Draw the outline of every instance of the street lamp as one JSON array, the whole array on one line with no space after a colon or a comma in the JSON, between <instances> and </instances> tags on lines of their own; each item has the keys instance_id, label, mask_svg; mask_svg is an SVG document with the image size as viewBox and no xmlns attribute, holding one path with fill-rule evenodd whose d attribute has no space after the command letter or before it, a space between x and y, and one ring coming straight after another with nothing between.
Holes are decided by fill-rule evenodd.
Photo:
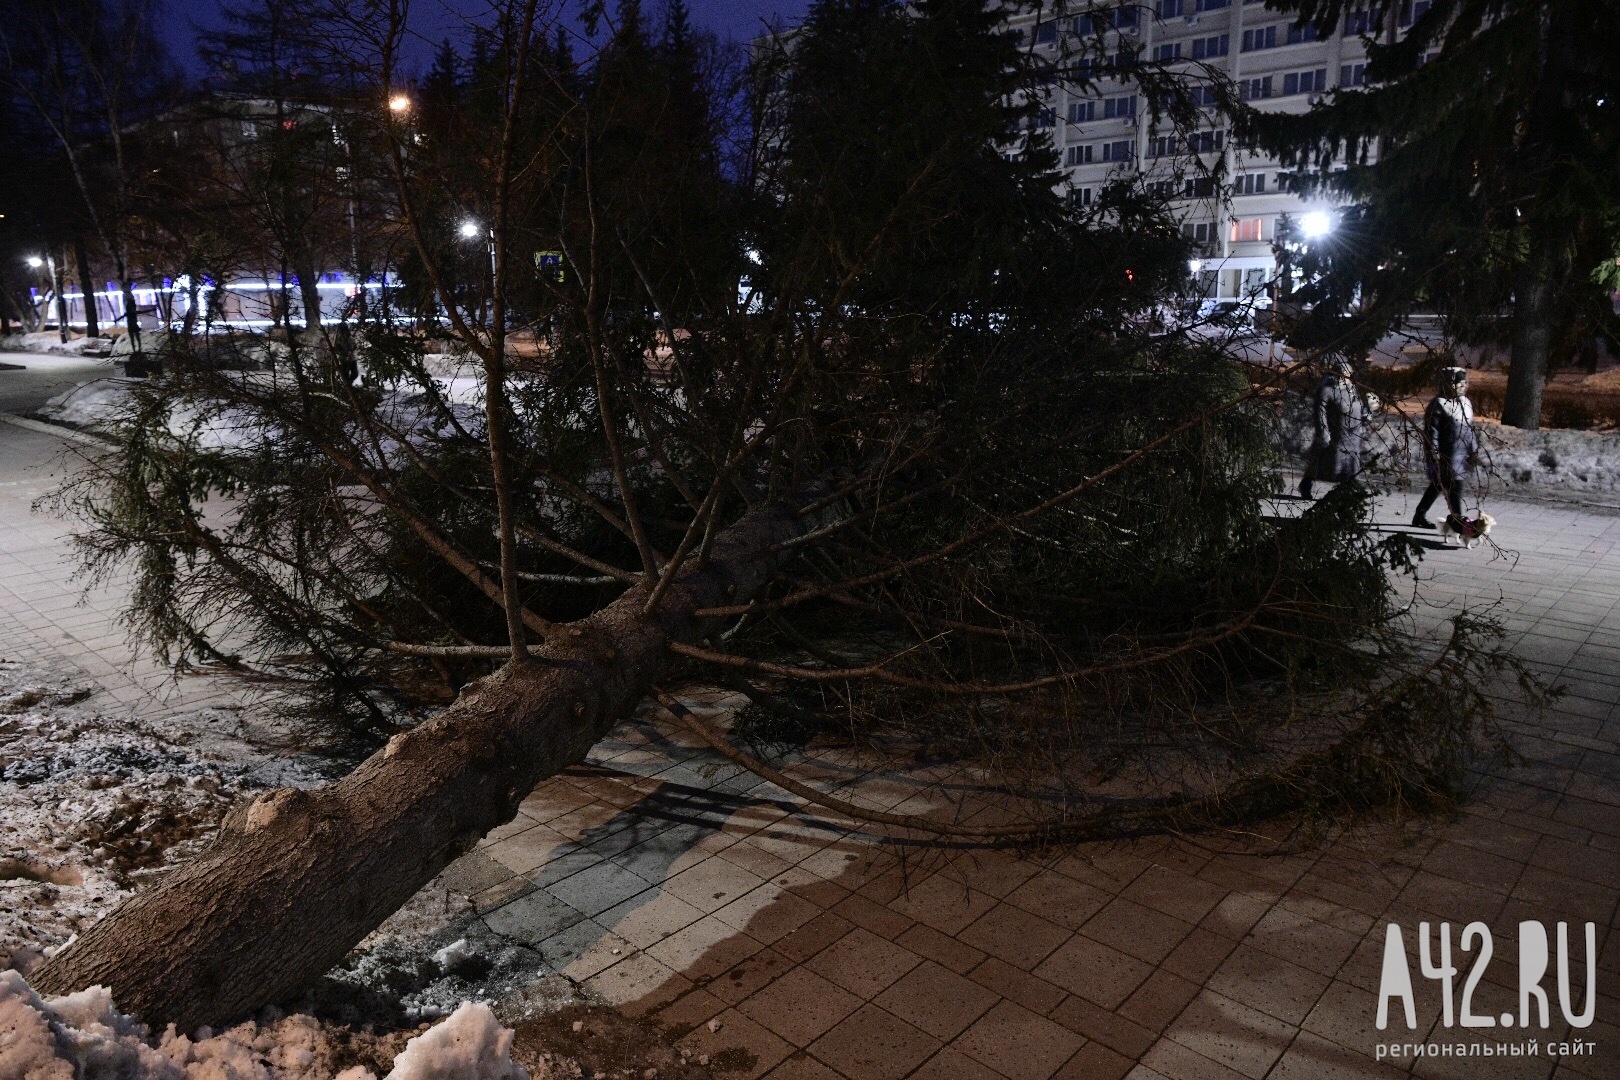
<instances>
[{"instance_id":1,"label":"street lamp","mask_svg":"<svg viewBox=\"0 0 1620 1080\"><path fill-rule=\"evenodd\" d=\"M51 290L55 297L58 315L58 328L60 341L65 344L69 340L68 319L68 310L62 281L53 257L47 252L46 257L28 256L25 260L27 265L33 269L47 268L51 283Z\"/></svg>"},{"instance_id":2,"label":"street lamp","mask_svg":"<svg viewBox=\"0 0 1620 1080\"><path fill-rule=\"evenodd\" d=\"M459 228L460 235L465 239L472 239L477 237L481 231L480 225L476 221L469 220L462 223Z\"/></svg>"},{"instance_id":3,"label":"street lamp","mask_svg":"<svg viewBox=\"0 0 1620 1080\"><path fill-rule=\"evenodd\" d=\"M388 109L395 114L402 114L410 111L412 107L412 99L404 93L396 93L388 99Z\"/></svg>"},{"instance_id":4,"label":"street lamp","mask_svg":"<svg viewBox=\"0 0 1620 1080\"><path fill-rule=\"evenodd\" d=\"M1327 235L1332 232L1334 224L1331 215L1324 211L1313 211L1302 216L1300 220L1300 228L1302 236L1307 239L1318 239Z\"/></svg>"}]
</instances>

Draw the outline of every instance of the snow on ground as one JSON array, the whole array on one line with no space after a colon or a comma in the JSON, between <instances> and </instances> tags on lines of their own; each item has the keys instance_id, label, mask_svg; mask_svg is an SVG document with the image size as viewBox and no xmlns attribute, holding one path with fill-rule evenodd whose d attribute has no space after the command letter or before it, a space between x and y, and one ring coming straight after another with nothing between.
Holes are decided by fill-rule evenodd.
<instances>
[{"instance_id":1,"label":"snow on ground","mask_svg":"<svg viewBox=\"0 0 1620 1080\"><path fill-rule=\"evenodd\" d=\"M204 1027L192 1037L176 1033L172 1025L155 1039L144 1024L117 1012L108 990L97 986L69 995L43 1000L16 971L0 971L0 1077L32 1080L376 1080L377 1074L369 1065L393 1059L386 1080L530 1080L529 1074L510 1059L513 1031L501 1026L487 1005L464 1004L445 1021L410 1039L395 1057L391 1052L404 1038L353 1033L303 1014L284 1016L269 1011L257 1022L242 1023L217 1034ZM550 1080L550 1069L533 1080Z\"/></svg>"},{"instance_id":2,"label":"snow on ground","mask_svg":"<svg viewBox=\"0 0 1620 1080\"><path fill-rule=\"evenodd\" d=\"M84 703L93 690L80 679L0 658L0 967L25 973L131 894L205 846L230 808L274 786L318 786L333 764L308 754L261 750L266 731L239 712L209 707L145 722L105 715ZM501 1015L515 1020L580 1000L574 986L556 974L537 949L501 936L486 924L464 894L445 878L419 893L296 1003L335 1021L391 1027L445 1018L469 1001L499 1006ZM291 742L272 727L267 734Z\"/></svg>"},{"instance_id":3,"label":"snow on ground","mask_svg":"<svg viewBox=\"0 0 1620 1080\"><path fill-rule=\"evenodd\" d=\"M223 758L181 745L176 733L104 716L80 706L92 688L34 667L0 659L0 967L28 968L121 901L135 888L195 853L210 839L224 814L243 796L280 783L317 784L319 775L300 764ZM221 722L216 710L200 710L185 719L191 727L206 728Z\"/></svg>"},{"instance_id":4,"label":"snow on ground","mask_svg":"<svg viewBox=\"0 0 1620 1080\"><path fill-rule=\"evenodd\" d=\"M0 351L42 353L76 356L107 356L113 345L113 339L106 337L71 336L67 342L62 342L56 330L23 334L15 334L0 339Z\"/></svg>"},{"instance_id":5,"label":"snow on ground","mask_svg":"<svg viewBox=\"0 0 1620 1080\"><path fill-rule=\"evenodd\" d=\"M1525 431L1482 419L1477 424L1485 449L1484 461L1470 482L1470 489L1498 495L1564 496L1609 495L1620 492L1620 433L1561 429ZM1421 416L1386 411L1375 415L1367 444L1370 471L1375 476L1403 476L1421 486L1425 483ZM1309 402L1303 396L1289 395L1279 431L1282 450L1298 465L1312 440L1313 423Z\"/></svg>"}]
</instances>

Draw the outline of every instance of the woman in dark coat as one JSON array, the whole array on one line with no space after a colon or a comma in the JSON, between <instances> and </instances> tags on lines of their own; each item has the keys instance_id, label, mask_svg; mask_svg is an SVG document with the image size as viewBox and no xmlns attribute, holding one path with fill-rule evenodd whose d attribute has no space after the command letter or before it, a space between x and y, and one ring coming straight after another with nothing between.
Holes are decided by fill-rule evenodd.
<instances>
[{"instance_id":1,"label":"woman in dark coat","mask_svg":"<svg viewBox=\"0 0 1620 1080\"><path fill-rule=\"evenodd\" d=\"M1467 394L1467 370L1456 367L1445 367L1437 375L1437 395L1427 406L1424 416L1424 437L1426 464L1430 482L1419 502L1412 524L1420 528L1435 528L1434 524L1426 514L1443 492L1445 496L1454 530L1461 533L1465 522L1461 501L1464 478L1473 467L1478 456L1479 442L1473 423L1473 408Z\"/></svg>"},{"instance_id":2,"label":"woman in dark coat","mask_svg":"<svg viewBox=\"0 0 1620 1080\"><path fill-rule=\"evenodd\" d=\"M1299 490L1304 498L1311 499L1313 482L1320 481L1338 483L1354 479L1362 469L1362 446L1369 415L1367 404L1351 380L1352 368L1348 360L1334 359L1315 394L1315 431Z\"/></svg>"}]
</instances>

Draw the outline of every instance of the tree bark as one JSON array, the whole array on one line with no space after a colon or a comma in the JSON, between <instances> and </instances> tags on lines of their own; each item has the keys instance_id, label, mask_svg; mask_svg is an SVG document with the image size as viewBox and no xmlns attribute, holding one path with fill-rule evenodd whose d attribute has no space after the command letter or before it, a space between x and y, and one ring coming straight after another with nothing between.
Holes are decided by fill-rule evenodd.
<instances>
[{"instance_id":1,"label":"tree bark","mask_svg":"<svg viewBox=\"0 0 1620 1080\"><path fill-rule=\"evenodd\" d=\"M86 321L86 333L88 337L99 337L99 314L97 310L96 293L90 270L89 259L83 236L75 237L75 253L78 273L81 284Z\"/></svg>"},{"instance_id":2,"label":"tree bark","mask_svg":"<svg viewBox=\"0 0 1620 1080\"><path fill-rule=\"evenodd\" d=\"M1529 251L1525 261L1516 271L1514 296L1513 329L1509 375L1502 419L1504 424L1527 430L1539 430L1544 386L1548 371L1554 282L1551 261L1544 242L1532 232Z\"/></svg>"},{"instance_id":3,"label":"tree bark","mask_svg":"<svg viewBox=\"0 0 1620 1080\"><path fill-rule=\"evenodd\" d=\"M363 937L489 830L509 820L538 781L575 762L645 695L668 661L670 641L699 639L708 626L690 612L752 595L765 583L779 557L770 550L804 528L792 512L776 504L748 514L718 537L710 560L679 575L651 616L643 612L653 583L644 582L515 664L472 684L435 720L397 736L340 782L312 791L277 789L231 812L213 846L157 886L130 899L30 976L44 993L66 993L97 983L111 987L117 1005L157 1027L173 1021L182 1031L233 1021L294 993L338 963Z\"/></svg>"}]
</instances>

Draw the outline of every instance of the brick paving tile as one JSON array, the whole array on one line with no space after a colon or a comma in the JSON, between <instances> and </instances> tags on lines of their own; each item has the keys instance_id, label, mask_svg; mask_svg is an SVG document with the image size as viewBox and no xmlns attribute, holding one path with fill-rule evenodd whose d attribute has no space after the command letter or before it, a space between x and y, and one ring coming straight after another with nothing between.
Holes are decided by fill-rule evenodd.
<instances>
[{"instance_id":1,"label":"brick paving tile","mask_svg":"<svg viewBox=\"0 0 1620 1080\"><path fill-rule=\"evenodd\" d=\"M664 892L650 891L640 894L595 916L598 921L641 949L649 948L704 917L704 912Z\"/></svg>"},{"instance_id":2,"label":"brick paving tile","mask_svg":"<svg viewBox=\"0 0 1620 1080\"><path fill-rule=\"evenodd\" d=\"M1160 963L1193 928L1191 924L1118 896L1081 927L1085 936L1152 964Z\"/></svg>"},{"instance_id":3,"label":"brick paving tile","mask_svg":"<svg viewBox=\"0 0 1620 1080\"><path fill-rule=\"evenodd\" d=\"M896 939L914 924L912 919L859 893L853 893L832 906L831 910L881 937L891 940Z\"/></svg>"},{"instance_id":4,"label":"brick paving tile","mask_svg":"<svg viewBox=\"0 0 1620 1080\"><path fill-rule=\"evenodd\" d=\"M707 859L683 870L663 883L662 890L706 912L712 912L732 902L762 884L763 878L724 860L723 853L721 858Z\"/></svg>"},{"instance_id":5,"label":"brick paving tile","mask_svg":"<svg viewBox=\"0 0 1620 1080\"><path fill-rule=\"evenodd\" d=\"M1000 1000L997 994L931 961L923 961L876 997L873 1002L931 1035L944 1040L952 1039Z\"/></svg>"},{"instance_id":6,"label":"brick paving tile","mask_svg":"<svg viewBox=\"0 0 1620 1080\"><path fill-rule=\"evenodd\" d=\"M1157 1039L1158 1033L1112 1011L1102 1008L1083 998L1071 995L1049 1013L1048 1017L1070 1029L1133 1060L1139 1058Z\"/></svg>"},{"instance_id":7,"label":"brick paving tile","mask_svg":"<svg viewBox=\"0 0 1620 1080\"><path fill-rule=\"evenodd\" d=\"M1141 1064L1154 1071L1150 1075L1163 1077L1167 1080L1242 1080L1245 1076L1170 1039L1160 1039L1142 1057ZM1137 1080L1137 1073L1128 1074L1127 1080Z\"/></svg>"},{"instance_id":8,"label":"brick paving tile","mask_svg":"<svg viewBox=\"0 0 1620 1080\"><path fill-rule=\"evenodd\" d=\"M1134 1060L1095 1042L1088 1042L1054 1074L1053 1080L1120 1080L1130 1072L1134 1065Z\"/></svg>"},{"instance_id":9,"label":"brick paving tile","mask_svg":"<svg viewBox=\"0 0 1620 1080\"><path fill-rule=\"evenodd\" d=\"M1160 968L1151 975L1118 1010L1119 1014L1154 1030L1161 1030L1177 1017L1200 991L1200 984Z\"/></svg>"},{"instance_id":10,"label":"brick paving tile","mask_svg":"<svg viewBox=\"0 0 1620 1080\"><path fill-rule=\"evenodd\" d=\"M710 1022L699 1024L678 1041L677 1045L690 1050L693 1057L705 1054L730 1066L724 1073L728 1080L753 1080L768 1073L794 1051L791 1045L736 1009L728 1009L711 1020L717 1024L717 1030L710 1030Z\"/></svg>"},{"instance_id":11,"label":"brick paving tile","mask_svg":"<svg viewBox=\"0 0 1620 1080\"><path fill-rule=\"evenodd\" d=\"M1332 980L1325 976L1245 945L1239 945L1205 984L1228 998L1243 1002L1295 1027L1303 1021ZM1377 949L1381 964L1382 945Z\"/></svg>"},{"instance_id":12,"label":"brick paving tile","mask_svg":"<svg viewBox=\"0 0 1620 1080\"><path fill-rule=\"evenodd\" d=\"M664 964L693 980L707 982L763 948L762 944L712 916L707 916L646 948L646 952Z\"/></svg>"},{"instance_id":13,"label":"brick paving tile","mask_svg":"<svg viewBox=\"0 0 1620 1080\"><path fill-rule=\"evenodd\" d=\"M951 1047L945 1046L910 1076L909 1080L1004 1080L1000 1074Z\"/></svg>"},{"instance_id":14,"label":"brick paving tile","mask_svg":"<svg viewBox=\"0 0 1620 1080\"><path fill-rule=\"evenodd\" d=\"M1046 1080L1080 1048L1084 1040L1067 1029L1010 1001L1002 1001L951 1042L953 1047L1013 1080Z\"/></svg>"},{"instance_id":15,"label":"brick paving tile","mask_svg":"<svg viewBox=\"0 0 1620 1080\"><path fill-rule=\"evenodd\" d=\"M1201 983L1221 966L1238 944L1233 940L1200 927L1197 927L1167 956L1161 965L1163 969Z\"/></svg>"},{"instance_id":16,"label":"brick paving tile","mask_svg":"<svg viewBox=\"0 0 1620 1080\"><path fill-rule=\"evenodd\" d=\"M969 978L980 985L1035 1012L1045 1014L1064 999L1064 991L1056 986L994 957L988 957L967 974Z\"/></svg>"},{"instance_id":17,"label":"brick paving tile","mask_svg":"<svg viewBox=\"0 0 1620 1080\"><path fill-rule=\"evenodd\" d=\"M896 911L947 934L956 934L976 920L998 902L993 896L969 888L960 882L936 873L888 903Z\"/></svg>"},{"instance_id":18,"label":"brick paving tile","mask_svg":"<svg viewBox=\"0 0 1620 1080\"><path fill-rule=\"evenodd\" d=\"M690 991L654 1011L652 1015L660 1027L677 1035L683 1034L723 1012L729 1007L729 1003L701 987Z\"/></svg>"},{"instance_id":19,"label":"brick paving tile","mask_svg":"<svg viewBox=\"0 0 1620 1080\"><path fill-rule=\"evenodd\" d=\"M1106 1008L1117 1008L1152 972L1152 967L1124 953L1077 934L1039 966L1034 973L1038 977Z\"/></svg>"},{"instance_id":20,"label":"brick paving tile","mask_svg":"<svg viewBox=\"0 0 1620 1080\"><path fill-rule=\"evenodd\" d=\"M1109 901L1111 895L1093 886L1085 884L1053 871L1045 871L1030 878L1006 895L1007 902L1071 930L1077 930Z\"/></svg>"},{"instance_id":21,"label":"brick paving tile","mask_svg":"<svg viewBox=\"0 0 1620 1080\"><path fill-rule=\"evenodd\" d=\"M773 948L763 948L736 962L721 974L708 979L702 984L721 999L734 1004L745 1000L752 994L795 966L796 962Z\"/></svg>"},{"instance_id":22,"label":"brick paving tile","mask_svg":"<svg viewBox=\"0 0 1620 1080\"><path fill-rule=\"evenodd\" d=\"M843 1080L838 1073L802 1051L798 1051L790 1055L766 1075L766 1080Z\"/></svg>"},{"instance_id":23,"label":"brick paving tile","mask_svg":"<svg viewBox=\"0 0 1620 1080\"><path fill-rule=\"evenodd\" d=\"M1373 1046L1399 1038L1415 1041L1419 1032L1409 1032L1398 1018L1400 1006L1398 1002L1391 1002L1390 1029L1380 1033L1375 1025L1377 993L1336 980L1326 990L1302 1023L1302 1028L1355 1052L1366 1054ZM1421 1010L1418 1017L1421 1026L1425 1021Z\"/></svg>"},{"instance_id":24,"label":"brick paving tile","mask_svg":"<svg viewBox=\"0 0 1620 1080\"><path fill-rule=\"evenodd\" d=\"M675 1000L693 987L690 981L647 954L638 952L585 981L583 985L594 995L609 1004L616 1005L631 1015L638 1015L655 1010Z\"/></svg>"},{"instance_id":25,"label":"brick paving tile","mask_svg":"<svg viewBox=\"0 0 1620 1080\"><path fill-rule=\"evenodd\" d=\"M774 942L772 946L797 962L808 960L833 943L841 939L854 928L854 924L835 913L824 912Z\"/></svg>"},{"instance_id":26,"label":"brick paving tile","mask_svg":"<svg viewBox=\"0 0 1620 1080\"><path fill-rule=\"evenodd\" d=\"M1196 997L1167 1030L1167 1037L1201 1055L1257 1080L1265 1075L1292 1040L1297 1028L1212 991L1205 990Z\"/></svg>"},{"instance_id":27,"label":"brick paving tile","mask_svg":"<svg viewBox=\"0 0 1620 1080\"><path fill-rule=\"evenodd\" d=\"M919 955L932 960L960 974L964 974L976 967L985 958L983 953L926 925L919 923L913 925L895 939L896 943Z\"/></svg>"},{"instance_id":28,"label":"brick paving tile","mask_svg":"<svg viewBox=\"0 0 1620 1080\"><path fill-rule=\"evenodd\" d=\"M1119 894L1125 898L1191 924L1199 923L1227 894L1227 890L1215 884L1186 873L1155 864L1147 868Z\"/></svg>"},{"instance_id":29,"label":"brick paving tile","mask_svg":"<svg viewBox=\"0 0 1620 1080\"><path fill-rule=\"evenodd\" d=\"M1322 974L1331 975L1336 973L1361 940L1359 936L1308 918L1279 906L1268 911L1244 939L1246 943L1280 958L1287 959Z\"/></svg>"},{"instance_id":30,"label":"brick paving tile","mask_svg":"<svg viewBox=\"0 0 1620 1080\"><path fill-rule=\"evenodd\" d=\"M1071 931L1007 903L999 903L956 936L961 941L1024 970L1031 970L1073 935Z\"/></svg>"},{"instance_id":31,"label":"brick paving tile","mask_svg":"<svg viewBox=\"0 0 1620 1080\"><path fill-rule=\"evenodd\" d=\"M862 1005L862 1000L804 967L796 967L751 995L738 1006L739 1010L797 1047L809 1045Z\"/></svg>"},{"instance_id":32,"label":"brick paving tile","mask_svg":"<svg viewBox=\"0 0 1620 1080\"><path fill-rule=\"evenodd\" d=\"M807 900L773 883L762 885L715 912L714 917L764 943L769 944L796 930L818 916L822 910Z\"/></svg>"},{"instance_id":33,"label":"brick paving tile","mask_svg":"<svg viewBox=\"0 0 1620 1080\"><path fill-rule=\"evenodd\" d=\"M1269 1074L1266 1080L1398 1080L1404 1073L1386 1064L1375 1061L1364 1054L1354 1053L1309 1032L1300 1032Z\"/></svg>"},{"instance_id":34,"label":"brick paving tile","mask_svg":"<svg viewBox=\"0 0 1620 1080\"><path fill-rule=\"evenodd\" d=\"M851 1080L898 1080L912 1072L940 1048L940 1041L876 1006L866 1004L809 1047L812 1055Z\"/></svg>"},{"instance_id":35,"label":"brick paving tile","mask_svg":"<svg viewBox=\"0 0 1620 1080\"><path fill-rule=\"evenodd\" d=\"M921 961L920 957L857 926L806 962L808 967L858 996L868 1000L884 990Z\"/></svg>"}]
</instances>

